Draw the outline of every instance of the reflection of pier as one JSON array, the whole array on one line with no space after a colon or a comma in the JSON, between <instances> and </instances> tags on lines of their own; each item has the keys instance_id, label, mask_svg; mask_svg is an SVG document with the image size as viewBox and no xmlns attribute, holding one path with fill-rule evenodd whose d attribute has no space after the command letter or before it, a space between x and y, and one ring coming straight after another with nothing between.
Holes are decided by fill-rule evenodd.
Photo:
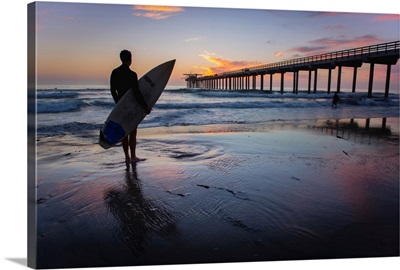
<instances>
[{"instance_id":1,"label":"reflection of pier","mask_svg":"<svg viewBox=\"0 0 400 270\"><path fill-rule=\"evenodd\" d=\"M293 93L298 93L299 83L299 75L300 71L308 71L308 93L311 93L312 79L312 73L314 73L313 88L313 92L316 92L317 87L318 69L327 69L328 73L327 92L330 93L331 89L332 71L338 67L337 87L336 91L340 93L341 85L342 67L353 67L353 73L352 92L355 92L357 79L357 69L365 63L370 65L368 89L368 97L372 96L373 83L374 77L374 66L377 64L387 65L385 89L385 97L388 97L390 84L391 66L396 64L399 58L400 40L392 42L328 53L268 64L247 68L209 76L198 77L197 74L187 74L185 79L188 83L188 87L194 87L212 89L223 89L227 90L248 89L256 89L257 81L257 76L260 76L260 90L264 90L264 75L269 75L269 90L272 91L273 74L280 73L280 92L283 93L284 89L284 77L285 73L289 72L293 73ZM250 77L253 83L250 86Z\"/></svg>"},{"instance_id":2,"label":"reflection of pier","mask_svg":"<svg viewBox=\"0 0 400 270\"><path fill-rule=\"evenodd\" d=\"M361 139L361 140L374 138L377 139L384 138L392 140L398 140L399 136L396 132L392 132L391 127L387 125L387 118L369 118L365 119L352 119L330 120L325 121L318 124L312 127L312 128L339 138L348 140L350 139L354 140Z\"/></svg>"}]
</instances>

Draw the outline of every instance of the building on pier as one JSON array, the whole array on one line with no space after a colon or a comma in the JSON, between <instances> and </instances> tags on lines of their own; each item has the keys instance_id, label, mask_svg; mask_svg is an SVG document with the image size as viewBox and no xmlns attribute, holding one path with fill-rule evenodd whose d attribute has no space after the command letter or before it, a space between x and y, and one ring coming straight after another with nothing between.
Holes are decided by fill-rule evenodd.
<instances>
[{"instance_id":1,"label":"building on pier","mask_svg":"<svg viewBox=\"0 0 400 270\"><path fill-rule=\"evenodd\" d=\"M203 74L199 74L195 73L196 74L189 73L191 74L182 74L186 76L185 79L185 80L187 83L187 88L200 88L200 81L196 78L199 78L197 77Z\"/></svg>"}]
</instances>

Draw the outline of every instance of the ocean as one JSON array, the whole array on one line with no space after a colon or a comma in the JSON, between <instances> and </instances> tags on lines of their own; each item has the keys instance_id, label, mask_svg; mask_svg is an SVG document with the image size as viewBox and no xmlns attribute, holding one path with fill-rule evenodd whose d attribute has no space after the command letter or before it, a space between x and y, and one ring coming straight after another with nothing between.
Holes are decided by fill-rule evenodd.
<instances>
[{"instance_id":1,"label":"ocean","mask_svg":"<svg viewBox=\"0 0 400 270\"><path fill-rule=\"evenodd\" d=\"M149 115L148 114L138 128L215 125L222 124L252 124L279 121L317 120L334 119L361 119L388 118L388 120L399 117L399 94L390 94L388 99L385 99L383 93L375 93L372 98L368 98L366 93L352 93L346 92L340 93L340 101L337 108L331 108L332 93L320 92L309 94L305 92L297 94L275 92L271 93L258 90L217 90L178 88L165 90ZM85 135L99 130L114 106L110 91L107 87L86 88L77 86L68 88L38 89L37 94L37 135L42 136L66 134Z\"/></svg>"},{"instance_id":2,"label":"ocean","mask_svg":"<svg viewBox=\"0 0 400 270\"><path fill-rule=\"evenodd\" d=\"M236 91L177 88L165 90L151 112L139 126L137 148L139 157L147 160L126 168L122 147L118 146L105 150L98 145L99 130L114 106L110 91L107 87L59 87L37 91L37 123L36 138L37 154L29 156L38 167L34 184L37 228L37 260L39 268L51 268L233 262L399 256L399 94L390 94L387 100L382 93L374 93L371 99L364 93L341 93L337 109L330 106L333 93L299 94L246 90Z\"/></svg>"}]
</instances>

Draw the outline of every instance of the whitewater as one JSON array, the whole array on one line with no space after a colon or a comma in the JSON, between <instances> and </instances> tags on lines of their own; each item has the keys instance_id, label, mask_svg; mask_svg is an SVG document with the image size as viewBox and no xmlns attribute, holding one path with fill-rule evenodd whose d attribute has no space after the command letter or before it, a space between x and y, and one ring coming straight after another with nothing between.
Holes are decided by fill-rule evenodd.
<instances>
[{"instance_id":1,"label":"whitewater","mask_svg":"<svg viewBox=\"0 0 400 270\"><path fill-rule=\"evenodd\" d=\"M372 97L368 98L366 93L356 93L344 92L339 94L340 100L337 109L331 107L331 101L333 94L320 91L316 93L299 92L298 94L274 92L255 90L219 90L183 88L179 89L166 89L163 93L151 112L140 125L139 128L157 127L190 126L226 124L251 124L276 121L342 119L398 118L400 94L389 94L389 98L385 99L383 93L374 93ZM90 88L78 87L74 89L45 89L37 90L36 97L37 129L37 135L49 135L72 134L84 135L90 132L99 130L101 126L115 105L108 88Z\"/></svg>"}]
</instances>

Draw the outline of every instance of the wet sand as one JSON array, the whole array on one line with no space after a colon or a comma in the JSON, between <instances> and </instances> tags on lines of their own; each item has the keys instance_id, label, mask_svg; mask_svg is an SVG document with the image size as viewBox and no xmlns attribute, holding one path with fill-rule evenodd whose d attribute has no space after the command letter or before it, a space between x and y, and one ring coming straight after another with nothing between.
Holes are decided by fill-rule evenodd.
<instances>
[{"instance_id":1,"label":"wet sand","mask_svg":"<svg viewBox=\"0 0 400 270\"><path fill-rule=\"evenodd\" d=\"M327 121L294 123L282 122L248 125L189 126L177 128L157 128L139 129L137 155L147 159L126 170L121 147L105 150L96 144L96 134L43 137L38 139L37 174L38 268L88 267L219 262L258 261L393 256L399 256L399 166L398 119L390 119L382 130L380 121L366 128L363 121Z\"/></svg>"}]
</instances>

